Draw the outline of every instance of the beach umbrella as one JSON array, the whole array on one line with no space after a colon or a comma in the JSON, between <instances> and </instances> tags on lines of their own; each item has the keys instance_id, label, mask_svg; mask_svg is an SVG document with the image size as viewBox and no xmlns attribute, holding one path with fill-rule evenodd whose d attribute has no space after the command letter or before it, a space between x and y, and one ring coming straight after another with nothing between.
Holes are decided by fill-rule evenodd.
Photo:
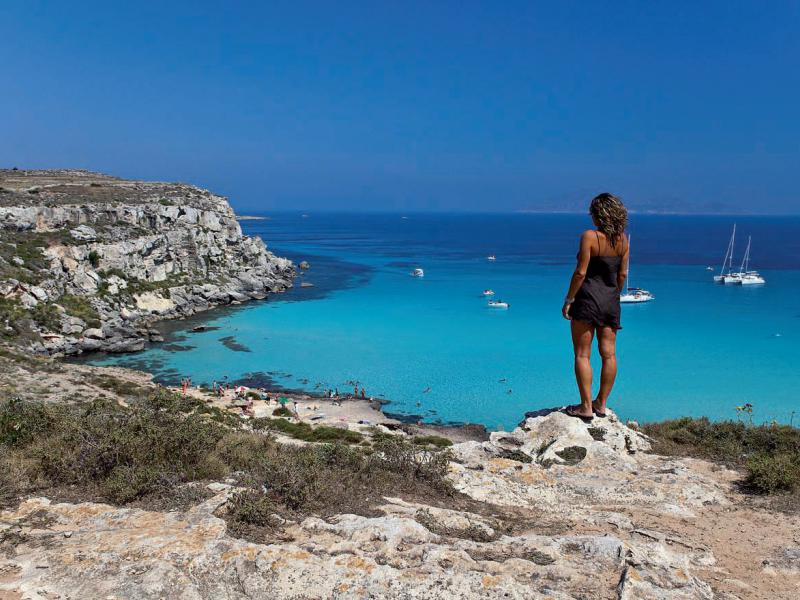
<instances>
[{"instance_id":1,"label":"beach umbrella","mask_svg":"<svg viewBox=\"0 0 800 600\"><path fill-rule=\"evenodd\" d=\"M234 391L237 393L243 393L248 391L248 388L244 386L238 386L234 388Z\"/></svg>"},{"instance_id":2,"label":"beach umbrella","mask_svg":"<svg viewBox=\"0 0 800 600\"><path fill-rule=\"evenodd\" d=\"M279 403L283 405L287 404L289 401L290 400L286 397L280 397L279 399Z\"/></svg>"}]
</instances>

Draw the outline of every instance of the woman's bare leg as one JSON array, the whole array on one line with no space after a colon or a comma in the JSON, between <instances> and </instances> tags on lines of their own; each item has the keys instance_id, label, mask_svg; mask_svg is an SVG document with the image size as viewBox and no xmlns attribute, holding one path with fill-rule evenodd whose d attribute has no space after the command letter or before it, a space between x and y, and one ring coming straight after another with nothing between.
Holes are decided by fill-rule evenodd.
<instances>
[{"instance_id":1,"label":"woman's bare leg","mask_svg":"<svg viewBox=\"0 0 800 600\"><path fill-rule=\"evenodd\" d=\"M574 369L581 400L581 404L570 408L573 413L585 416L592 416L592 383L591 350L594 333L594 326L586 322L571 320L571 329L574 351Z\"/></svg>"},{"instance_id":2,"label":"woman's bare leg","mask_svg":"<svg viewBox=\"0 0 800 600\"><path fill-rule=\"evenodd\" d=\"M601 327L597 329L598 345L599 351L602 361L601 379L600 388L596 399L594 403L594 409L601 413L606 412L606 403L614 384L617 373L616 346L616 330L610 327Z\"/></svg>"}]
</instances>

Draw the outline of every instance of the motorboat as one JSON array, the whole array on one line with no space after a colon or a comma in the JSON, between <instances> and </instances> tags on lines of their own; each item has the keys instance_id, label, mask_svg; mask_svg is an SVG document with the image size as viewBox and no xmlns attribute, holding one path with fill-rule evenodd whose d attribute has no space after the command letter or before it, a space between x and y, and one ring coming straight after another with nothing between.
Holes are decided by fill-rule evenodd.
<instances>
[{"instance_id":1,"label":"motorboat","mask_svg":"<svg viewBox=\"0 0 800 600\"><path fill-rule=\"evenodd\" d=\"M487 255L487 260L490 261L496 261L496 256L494 255L489 255L488 257Z\"/></svg>"},{"instance_id":2,"label":"motorboat","mask_svg":"<svg viewBox=\"0 0 800 600\"><path fill-rule=\"evenodd\" d=\"M496 293L493 290L489 289L485 289L483 292L483 296L489 297L487 296L492 296Z\"/></svg>"},{"instance_id":3,"label":"motorboat","mask_svg":"<svg viewBox=\"0 0 800 600\"><path fill-rule=\"evenodd\" d=\"M501 300L490 300L486 305L491 308L504 309L508 309L510 305L506 302Z\"/></svg>"},{"instance_id":4,"label":"motorboat","mask_svg":"<svg viewBox=\"0 0 800 600\"><path fill-rule=\"evenodd\" d=\"M411 276L414 277L420 278L424 277L424 270L421 268L416 268L411 272Z\"/></svg>"},{"instance_id":5,"label":"motorboat","mask_svg":"<svg viewBox=\"0 0 800 600\"><path fill-rule=\"evenodd\" d=\"M655 296L648 291L640 288L628 287L623 295L621 293L620 300L621 303L642 303L651 301L655 299Z\"/></svg>"}]
</instances>

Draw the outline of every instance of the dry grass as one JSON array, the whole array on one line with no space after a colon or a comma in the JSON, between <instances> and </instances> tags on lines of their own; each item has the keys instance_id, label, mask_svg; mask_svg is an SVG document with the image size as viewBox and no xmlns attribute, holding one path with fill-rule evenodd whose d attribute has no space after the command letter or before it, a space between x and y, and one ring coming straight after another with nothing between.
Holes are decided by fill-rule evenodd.
<instances>
[{"instance_id":1,"label":"dry grass","mask_svg":"<svg viewBox=\"0 0 800 600\"><path fill-rule=\"evenodd\" d=\"M9 504L29 493L68 494L71 500L100 500L121 505L147 506L156 509L185 506L188 502L205 497L189 484L232 477L247 490L233 498L226 516L234 532L256 539L275 528L275 513L291 518L305 514L329 515L344 512L372 514L386 495L442 502L457 495L445 477L450 453L421 447L398 439L380 439L369 447L342 444L343 430L322 427L322 433L299 432L311 440L329 441L328 429L335 433L334 443L314 443L302 446L283 445L263 433L243 430L239 420L229 414L161 389L147 396L134 398L129 409L111 401L97 400L69 405L16 400L0 400L0 504Z\"/></svg>"}]
</instances>

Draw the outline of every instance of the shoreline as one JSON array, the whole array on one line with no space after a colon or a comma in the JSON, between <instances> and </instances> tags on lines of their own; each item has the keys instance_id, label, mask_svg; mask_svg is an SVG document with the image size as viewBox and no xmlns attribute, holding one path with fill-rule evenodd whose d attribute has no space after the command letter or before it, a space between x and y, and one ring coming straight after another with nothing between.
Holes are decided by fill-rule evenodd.
<instances>
[{"instance_id":1,"label":"shoreline","mask_svg":"<svg viewBox=\"0 0 800 600\"><path fill-rule=\"evenodd\" d=\"M203 386L188 387L184 394L204 402L209 406L219 408L244 419L261 418L273 418L273 411L284 405L295 415L287 418L294 422L317 426L321 425L345 429L360 430L381 425L391 431L400 431L411 436L435 436L447 438L454 443L469 441L483 442L489 440L490 432L484 425L471 423L436 424L419 421L411 422L403 419L401 415L388 414L382 410L383 406L390 404L390 400L371 398L359 398L348 395L331 398L300 390L287 390L279 387L267 388L247 387L247 391L237 394L234 390L239 387L238 380L230 383L230 387L220 395ZM163 386L176 393L183 394L182 386ZM251 400L248 408L247 397L250 393L258 394L261 398ZM286 398L285 404L279 401ZM133 371L124 367L117 368ZM152 378L152 374L145 373Z\"/></svg>"}]
</instances>

